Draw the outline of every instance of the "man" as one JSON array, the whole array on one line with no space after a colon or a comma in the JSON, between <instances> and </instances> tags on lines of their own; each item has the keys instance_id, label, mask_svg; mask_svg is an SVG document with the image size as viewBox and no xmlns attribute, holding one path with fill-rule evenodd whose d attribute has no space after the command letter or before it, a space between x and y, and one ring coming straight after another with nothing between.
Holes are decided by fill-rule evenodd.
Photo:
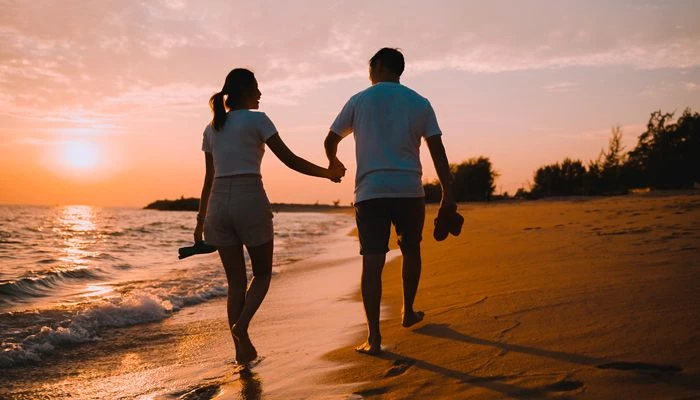
<instances>
[{"instance_id":1,"label":"man","mask_svg":"<svg viewBox=\"0 0 700 400\"><path fill-rule=\"evenodd\" d=\"M404 69L404 57L398 49L382 48L369 61L369 76L372 86L351 97L333 123L324 145L331 166L342 166L336 155L339 141L354 131L356 142L356 155L355 210L363 263L361 289L369 333L367 341L355 349L359 352L373 355L381 352L381 337L379 323L382 288L381 276L388 248L391 225L395 226L403 259L402 269L403 293L402 326L409 327L423 320L423 312L414 310L413 306L421 274L421 258L420 247L425 214L425 205L419 149L421 138L425 138L442 187L442 208L456 210L452 187L452 179L436 116L428 100L400 83L400 77Z\"/></svg>"}]
</instances>

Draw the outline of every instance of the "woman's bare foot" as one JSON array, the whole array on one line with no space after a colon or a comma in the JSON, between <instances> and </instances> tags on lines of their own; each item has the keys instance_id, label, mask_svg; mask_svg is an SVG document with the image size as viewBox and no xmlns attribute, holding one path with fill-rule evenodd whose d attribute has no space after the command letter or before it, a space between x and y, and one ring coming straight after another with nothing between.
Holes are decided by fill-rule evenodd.
<instances>
[{"instance_id":1,"label":"woman's bare foot","mask_svg":"<svg viewBox=\"0 0 700 400\"><path fill-rule=\"evenodd\" d=\"M407 328L412 326L420 322L424 319L425 314L421 311L415 311L417 312L413 312L406 314L405 312L403 315L402 322L402 326Z\"/></svg>"},{"instance_id":2,"label":"woman's bare foot","mask_svg":"<svg viewBox=\"0 0 700 400\"><path fill-rule=\"evenodd\" d=\"M256 349L252 343L249 337L247 332L243 331L237 330L235 324L232 331L235 340L237 339L237 346L236 361L240 364L244 364L252 361L256 359L258 355Z\"/></svg>"},{"instance_id":3,"label":"woman's bare foot","mask_svg":"<svg viewBox=\"0 0 700 400\"><path fill-rule=\"evenodd\" d=\"M368 340L359 346L355 348L357 352L370 355L378 355L381 351L381 337L376 338L378 339L372 338L368 338Z\"/></svg>"},{"instance_id":4,"label":"woman's bare foot","mask_svg":"<svg viewBox=\"0 0 700 400\"><path fill-rule=\"evenodd\" d=\"M234 345L235 349L235 353L237 356L240 352L240 341L235 335L231 335L233 336Z\"/></svg>"}]
</instances>

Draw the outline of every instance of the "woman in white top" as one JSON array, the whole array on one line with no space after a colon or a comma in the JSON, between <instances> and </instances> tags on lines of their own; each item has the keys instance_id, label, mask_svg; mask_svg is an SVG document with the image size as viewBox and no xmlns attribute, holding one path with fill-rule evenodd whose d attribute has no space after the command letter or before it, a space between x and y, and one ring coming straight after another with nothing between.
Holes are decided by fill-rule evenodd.
<instances>
[{"instance_id":1,"label":"woman in white top","mask_svg":"<svg viewBox=\"0 0 700 400\"><path fill-rule=\"evenodd\" d=\"M263 112L253 111L258 109L261 95L254 74L249 70L237 68L231 71L227 76L222 90L211 97L210 106L213 112L213 120L205 128L202 149L205 153L206 170L194 236L195 242L201 242L203 233L208 243L217 247L228 280L228 297L227 306L229 327L235 344L237 363L247 363L257 358L257 352L248 335L249 323L266 295L270 284L272 265L273 243L272 211L261 181L260 166L266 144L279 159L290 168L304 174L326 178L338 183L346 170L340 165L330 170L313 164L297 156L285 145L272 122ZM252 263L253 277L247 290L247 279L243 250L245 245Z\"/></svg>"}]
</instances>

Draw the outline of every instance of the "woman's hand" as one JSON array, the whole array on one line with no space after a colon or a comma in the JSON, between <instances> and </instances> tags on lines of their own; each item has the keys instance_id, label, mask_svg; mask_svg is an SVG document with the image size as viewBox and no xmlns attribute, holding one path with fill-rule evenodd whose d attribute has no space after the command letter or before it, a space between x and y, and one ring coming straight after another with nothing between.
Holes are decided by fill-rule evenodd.
<instances>
[{"instance_id":1,"label":"woman's hand","mask_svg":"<svg viewBox=\"0 0 700 400\"><path fill-rule=\"evenodd\" d=\"M202 220L198 220L197 223L194 233L194 241L195 243L203 241L203 235L204 221Z\"/></svg>"}]
</instances>

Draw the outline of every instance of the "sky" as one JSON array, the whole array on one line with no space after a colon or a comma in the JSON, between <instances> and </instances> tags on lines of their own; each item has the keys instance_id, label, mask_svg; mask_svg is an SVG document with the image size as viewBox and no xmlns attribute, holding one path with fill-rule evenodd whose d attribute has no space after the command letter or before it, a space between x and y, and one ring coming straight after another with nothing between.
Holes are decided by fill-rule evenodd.
<instances>
[{"instance_id":1,"label":"sky","mask_svg":"<svg viewBox=\"0 0 700 400\"><path fill-rule=\"evenodd\" d=\"M326 166L322 143L333 120L349 97L369 86L367 60L381 47L400 47L407 61L401 82L429 99L435 109L450 162L457 163L477 156L488 156L497 172L496 191L513 193L520 187L528 188L537 167L569 158L593 160L607 144L612 126L621 125L626 150L633 148L653 110L680 113L687 107L700 112L700 1L383 1L284 1L178 0L0 1L0 204L78 204L141 207L157 199L200 196L205 162L201 149L202 131L211 118L208 98L220 89L229 70L242 66L255 71L262 94L260 109L272 119L285 143L298 155ZM268 149L261 172L271 202L321 203L352 202L354 182L354 141L350 136L341 142L339 156L350 170L341 184L299 174L285 167ZM437 177L425 144L420 148L425 182Z\"/></svg>"}]
</instances>

